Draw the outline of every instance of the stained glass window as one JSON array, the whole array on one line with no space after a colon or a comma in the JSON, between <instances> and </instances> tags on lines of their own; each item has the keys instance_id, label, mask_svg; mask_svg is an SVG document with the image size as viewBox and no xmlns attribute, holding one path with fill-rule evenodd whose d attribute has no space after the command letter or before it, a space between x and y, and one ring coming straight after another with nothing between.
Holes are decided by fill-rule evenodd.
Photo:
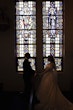
<instances>
[{"instance_id":1,"label":"stained glass window","mask_svg":"<svg viewBox=\"0 0 73 110\"><path fill-rule=\"evenodd\" d=\"M16 2L16 48L17 64L17 71L23 71L23 65L24 57L25 53L29 52L31 57L30 59L31 61L31 65L33 69L35 69L35 65L36 49L36 2L32 1L23 1L25 2L21 1L17 1L19 2Z\"/></svg>"},{"instance_id":2,"label":"stained glass window","mask_svg":"<svg viewBox=\"0 0 73 110\"><path fill-rule=\"evenodd\" d=\"M48 55L52 55L54 56L57 69L57 71L62 71L63 67L63 35L63 2L61 1L40 1L38 2L33 1L29 1L17 0L16 5L16 51L17 67L17 71L23 71L23 65L24 57L25 53L29 52L31 57L30 59L32 67L34 70L36 67L35 68L36 51L37 51L37 53L43 49L43 54L44 68L48 61L47 60ZM42 39L43 39L43 45L41 44L43 46L40 46L39 51L36 50L36 33L39 33L38 27L37 32L36 31L36 17L39 19L39 16L37 16L36 15L36 9L38 7L39 3L39 2L42 3L42 7L39 7L39 9L42 9L42 13L40 13L40 16L41 17L43 18L43 22L42 24L42 20L39 22L37 19L37 26L41 28L40 30L42 30L41 35L43 31L43 36L42 38L41 41L42 43ZM39 25L43 24L43 28L43 30L42 29L42 26ZM37 66L38 69L41 63ZM37 57L39 57L39 54L37 54ZM37 2L37 6L36 8L36 2ZM39 43L38 45L40 45ZM41 54L40 56L42 56ZM37 12L38 13L38 10ZM38 36L37 37L38 39ZM42 55L42 52L41 53Z\"/></svg>"},{"instance_id":3,"label":"stained glass window","mask_svg":"<svg viewBox=\"0 0 73 110\"><path fill-rule=\"evenodd\" d=\"M45 64L46 65L48 61L47 60L48 55L52 55L54 56L56 65L57 71L62 71L62 67L63 51L63 5L62 1L44 1L42 5L43 7L42 13L43 15L43 49L44 65L45 68Z\"/></svg>"}]
</instances>

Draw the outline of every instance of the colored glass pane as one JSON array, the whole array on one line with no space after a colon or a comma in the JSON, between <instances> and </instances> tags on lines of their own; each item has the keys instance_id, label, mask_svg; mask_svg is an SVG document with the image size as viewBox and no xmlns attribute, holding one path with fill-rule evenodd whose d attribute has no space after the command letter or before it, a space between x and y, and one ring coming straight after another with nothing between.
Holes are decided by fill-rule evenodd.
<instances>
[{"instance_id":1,"label":"colored glass pane","mask_svg":"<svg viewBox=\"0 0 73 110\"><path fill-rule=\"evenodd\" d=\"M16 2L16 15L36 15L36 3L31 1L27 2Z\"/></svg>"},{"instance_id":2,"label":"colored glass pane","mask_svg":"<svg viewBox=\"0 0 73 110\"><path fill-rule=\"evenodd\" d=\"M17 57L24 57L25 53L29 52L31 56L32 57L36 57L36 45L17 45Z\"/></svg>"},{"instance_id":3,"label":"colored glass pane","mask_svg":"<svg viewBox=\"0 0 73 110\"><path fill-rule=\"evenodd\" d=\"M18 71L23 71L23 63L24 59L18 59L17 63L18 65L18 69L17 67ZM35 70L35 59L31 59L33 58L29 59L31 63L32 68Z\"/></svg>"},{"instance_id":4,"label":"colored glass pane","mask_svg":"<svg viewBox=\"0 0 73 110\"><path fill-rule=\"evenodd\" d=\"M34 16L17 16L16 19L16 29L36 29L36 17Z\"/></svg>"},{"instance_id":5,"label":"colored glass pane","mask_svg":"<svg viewBox=\"0 0 73 110\"><path fill-rule=\"evenodd\" d=\"M16 32L17 36L17 44L36 44L36 31L34 30L17 30L17 34Z\"/></svg>"},{"instance_id":6,"label":"colored glass pane","mask_svg":"<svg viewBox=\"0 0 73 110\"><path fill-rule=\"evenodd\" d=\"M57 71L61 71L62 69L62 65L61 67L62 63L62 59L60 58L55 58L56 69ZM44 58L44 69L48 63L48 59L46 58Z\"/></svg>"}]
</instances>

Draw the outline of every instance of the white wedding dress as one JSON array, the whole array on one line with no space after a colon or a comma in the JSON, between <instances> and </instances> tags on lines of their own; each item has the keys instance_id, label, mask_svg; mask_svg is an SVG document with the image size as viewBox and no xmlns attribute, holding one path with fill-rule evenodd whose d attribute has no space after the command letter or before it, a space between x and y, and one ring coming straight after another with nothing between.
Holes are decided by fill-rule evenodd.
<instances>
[{"instance_id":1,"label":"white wedding dress","mask_svg":"<svg viewBox=\"0 0 73 110\"><path fill-rule=\"evenodd\" d=\"M35 105L34 110L73 110L73 104L64 96L63 95L60 90L57 83L57 74L56 70L55 70L52 68L50 68L49 63L42 74L41 80L37 91L36 93L37 97L40 101L40 103Z\"/></svg>"}]
</instances>

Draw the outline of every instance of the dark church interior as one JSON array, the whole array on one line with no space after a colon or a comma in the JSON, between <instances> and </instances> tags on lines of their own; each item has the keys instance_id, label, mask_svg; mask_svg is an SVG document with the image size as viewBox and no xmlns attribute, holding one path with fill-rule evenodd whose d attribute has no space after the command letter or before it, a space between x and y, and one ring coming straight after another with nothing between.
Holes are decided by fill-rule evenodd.
<instances>
[{"instance_id":1,"label":"dark church interior","mask_svg":"<svg viewBox=\"0 0 73 110\"><path fill-rule=\"evenodd\" d=\"M5 108L8 110L25 110L24 97L23 95L24 87L23 75L17 72L16 69L16 63L15 40L15 0L0 0L0 52L1 50L0 55L0 110L4 110ZM63 49L64 53L63 58L63 71L59 73L58 74L58 85L62 93L69 101L73 103L73 45L72 47L73 43L73 0L63 0L64 6L64 44ZM38 24L37 31L37 36L41 36L41 32L42 33L40 28L42 24L41 22L40 24L41 18L41 2L44 0L36 0L37 4L37 20ZM40 60L42 60L41 57L41 51L38 49L41 48L42 42L40 44L41 38L42 37L38 38L37 39L37 62L38 72L40 72L42 68L41 65ZM2 12L4 17L5 15L6 19L1 19L2 14L1 14Z\"/></svg>"}]
</instances>

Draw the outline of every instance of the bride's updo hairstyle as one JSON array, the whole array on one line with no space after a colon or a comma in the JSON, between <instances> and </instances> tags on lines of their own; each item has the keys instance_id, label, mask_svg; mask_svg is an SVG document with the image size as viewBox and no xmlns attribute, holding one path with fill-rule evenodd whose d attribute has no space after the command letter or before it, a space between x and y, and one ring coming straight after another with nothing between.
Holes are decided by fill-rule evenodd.
<instances>
[{"instance_id":1,"label":"bride's updo hairstyle","mask_svg":"<svg viewBox=\"0 0 73 110\"><path fill-rule=\"evenodd\" d=\"M55 70L56 69L54 57L51 55L49 57L48 55L48 60L51 64L52 62L52 66Z\"/></svg>"},{"instance_id":2,"label":"bride's updo hairstyle","mask_svg":"<svg viewBox=\"0 0 73 110\"><path fill-rule=\"evenodd\" d=\"M25 56L25 58L29 59L30 58L30 54L28 53L26 53Z\"/></svg>"}]
</instances>

